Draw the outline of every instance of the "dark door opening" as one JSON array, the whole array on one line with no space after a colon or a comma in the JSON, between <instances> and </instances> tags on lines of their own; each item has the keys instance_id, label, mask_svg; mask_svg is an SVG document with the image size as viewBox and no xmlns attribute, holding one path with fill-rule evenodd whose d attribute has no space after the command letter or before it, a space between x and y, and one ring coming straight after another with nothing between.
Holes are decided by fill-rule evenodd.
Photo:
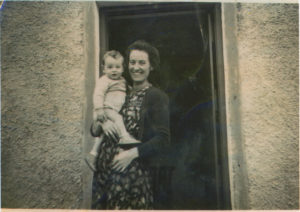
<instances>
[{"instance_id":1,"label":"dark door opening","mask_svg":"<svg viewBox=\"0 0 300 212\"><path fill-rule=\"evenodd\" d=\"M156 3L136 5L120 5L113 3L107 3L103 6L100 2L100 29L101 56L105 50L117 49L124 54L127 47L136 40L141 39L153 44L160 51L161 65L160 70L151 76L150 82L165 91L170 96L171 136L172 145L167 155L166 160L168 165L174 168L169 180L169 187L158 192L159 199L157 209L230 209L230 204L228 179L227 156L226 150L222 149L224 145L220 130L221 120L218 116L220 103L218 89L216 58L215 26L217 5L196 3Z\"/></svg>"}]
</instances>

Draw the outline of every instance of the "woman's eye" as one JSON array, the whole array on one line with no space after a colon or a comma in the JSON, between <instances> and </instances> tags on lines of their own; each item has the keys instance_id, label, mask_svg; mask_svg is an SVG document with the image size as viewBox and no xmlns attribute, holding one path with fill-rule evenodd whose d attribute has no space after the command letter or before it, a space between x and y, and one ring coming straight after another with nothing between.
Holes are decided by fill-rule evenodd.
<instances>
[{"instance_id":1,"label":"woman's eye","mask_svg":"<svg viewBox=\"0 0 300 212\"><path fill-rule=\"evenodd\" d=\"M106 67L109 69L111 69L113 67L110 65Z\"/></svg>"},{"instance_id":2,"label":"woman's eye","mask_svg":"<svg viewBox=\"0 0 300 212\"><path fill-rule=\"evenodd\" d=\"M129 61L130 64L133 65L135 64L135 61Z\"/></svg>"},{"instance_id":3,"label":"woman's eye","mask_svg":"<svg viewBox=\"0 0 300 212\"><path fill-rule=\"evenodd\" d=\"M140 66L141 65L145 65L146 62L144 61L139 61Z\"/></svg>"}]
</instances>

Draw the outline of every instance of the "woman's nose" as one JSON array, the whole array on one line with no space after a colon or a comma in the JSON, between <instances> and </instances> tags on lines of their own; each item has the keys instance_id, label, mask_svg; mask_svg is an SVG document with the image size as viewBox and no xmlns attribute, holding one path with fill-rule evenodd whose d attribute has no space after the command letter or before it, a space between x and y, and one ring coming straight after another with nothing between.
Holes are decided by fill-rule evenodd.
<instances>
[{"instance_id":1,"label":"woman's nose","mask_svg":"<svg viewBox=\"0 0 300 212\"><path fill-rule=\"evenodd\" d=\"M134 64L133 66L132 64L132 70L134 71L138 71L140 67L139 66L138 64Z\"/></svg>"}]
</instances>

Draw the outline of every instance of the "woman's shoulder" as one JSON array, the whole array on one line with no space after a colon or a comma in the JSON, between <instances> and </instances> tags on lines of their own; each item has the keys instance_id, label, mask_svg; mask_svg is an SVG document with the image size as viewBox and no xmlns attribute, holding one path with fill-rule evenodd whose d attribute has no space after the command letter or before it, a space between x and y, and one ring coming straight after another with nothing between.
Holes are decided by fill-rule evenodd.
<instances>
[{"instance_id":1,"label":"woman's shoulder","mask_svg":"<svg viewBox=\"0 0 300 212\"><path fill-rule=\"evenodd\" d=\"M158 99L161 100L168 100L168 97L166 93L160 89L156 87L152 86L147 90L147 96L151 102L151 100L156 100Z\"/></svg>"}]
</instances>

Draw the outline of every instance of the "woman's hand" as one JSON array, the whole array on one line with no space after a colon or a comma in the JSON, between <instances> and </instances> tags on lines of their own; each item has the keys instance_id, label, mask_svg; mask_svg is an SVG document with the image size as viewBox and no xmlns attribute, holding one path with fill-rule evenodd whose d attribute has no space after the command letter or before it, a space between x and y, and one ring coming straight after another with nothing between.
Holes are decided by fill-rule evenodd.
<instances>
[{"instance_id":1,"label":"woman's hand","mask_svg":"<svg viewBox=\"0 0 300 212\"><path fill-rule=\"evenodd\" d=\"M114 122L110 121L112 120L108 120L103 123L102 124L102 128L104 132L105 135L111 137L113 139L117 140L118 138L118 129Z\"/></svg>"},{"instance_id":2,"label":"woman's hand","mask_svg":"<svg viewBox=\"0 0 300 212\"><path fill-rule=\"evenodd\" d=\"M136 147L129 150L119 152L114 158L113 163L113 168L119 171L124 171L132 161L134 159L138 157L138 151Z\"/></svg>"}]
</instances>

